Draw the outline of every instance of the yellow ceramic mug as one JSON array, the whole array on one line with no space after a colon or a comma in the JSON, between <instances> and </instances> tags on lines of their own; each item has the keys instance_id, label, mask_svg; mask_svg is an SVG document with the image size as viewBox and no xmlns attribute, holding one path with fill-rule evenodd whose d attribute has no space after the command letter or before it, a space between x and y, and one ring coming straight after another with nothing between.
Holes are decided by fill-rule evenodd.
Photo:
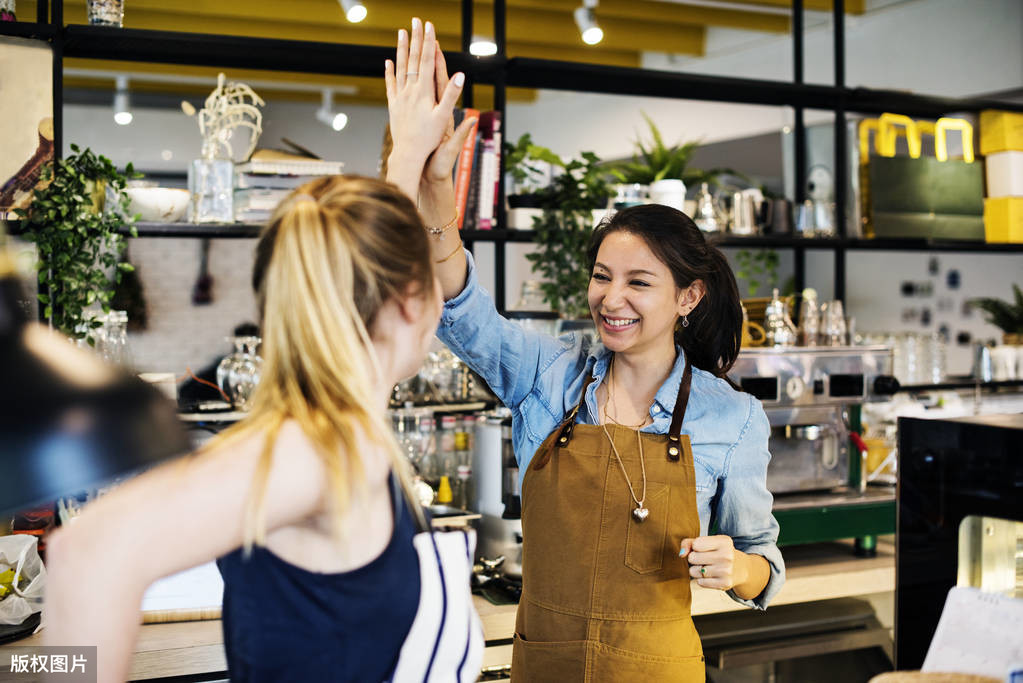
<instances>
[{"instance_id":1,"label":"yellow ceramic mug","mask_svg":"<svg viewBox=\"0 0 1023 683\"><path fill-rule=\"evenodd\" d=\"M741 304L742 312L742 320L741 347L761 346L766 340L766 333L763 327L757 323L748 320L747 312L745 306Z\"/></svg>"}]
</instances>

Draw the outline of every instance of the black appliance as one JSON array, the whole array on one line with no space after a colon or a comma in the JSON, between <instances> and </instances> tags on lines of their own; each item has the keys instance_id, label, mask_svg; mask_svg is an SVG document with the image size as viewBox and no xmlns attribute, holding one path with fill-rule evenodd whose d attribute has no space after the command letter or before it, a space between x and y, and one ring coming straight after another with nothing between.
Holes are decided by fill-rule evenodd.
<instances>
[{"instance_id":1,"label":"black appliance","mask_svg":"<svg viewBox=\"0 0 1023 683\"><path fill-rule=\"evenodd\" d=\"M895 630L895 663L897 669L920 669L940 617L948 590L957 584L962 556L969 555L968 548L959 548L960 528L964 519L982 516L1023 522L1023 413L935 420L915 418L899 418L899 439Z\"/></svg>"}]
</instances>

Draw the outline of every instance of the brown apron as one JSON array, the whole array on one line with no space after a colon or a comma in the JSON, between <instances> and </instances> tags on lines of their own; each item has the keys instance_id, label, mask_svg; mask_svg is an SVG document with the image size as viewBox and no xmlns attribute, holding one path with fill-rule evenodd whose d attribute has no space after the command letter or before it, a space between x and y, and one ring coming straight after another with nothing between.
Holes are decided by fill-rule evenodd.
<instances>
[{"instance_id":1,"label":"brown apron","mask_svg":"<svg viewBox=\"0 0 1023 683\"><path fill-rule=\"evenodd\" d=\"M522 502L523 550L523 590L517 613L511 677L513 681L585 681L589 682L652 681L705 681L701 641L690 616L691 596L687 561L677 556L682 539L699 536L693 457L688 435L680 435L691 383L691 367L687 361L668 435L640 433L648 483L645 504L650 517L639 523L631 515L635 506L622 471L601 425L574 424L579 405L539 448L524 478ZM635 430L609 424L608 428L638 496L642 494L640 454ZM582 405L591 377L583 388Z\"/></svg>"}]
</instances>

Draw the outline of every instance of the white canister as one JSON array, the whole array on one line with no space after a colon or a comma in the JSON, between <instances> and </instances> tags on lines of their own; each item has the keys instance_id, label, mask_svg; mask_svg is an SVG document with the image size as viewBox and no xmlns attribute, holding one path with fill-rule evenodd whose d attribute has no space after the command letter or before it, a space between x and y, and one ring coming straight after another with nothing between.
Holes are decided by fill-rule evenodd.
<instances>
[{"instance_id":1,"label":"white canister","mask_svg":"<svg viewBox=\"0 0 1023 683\"><path fill-rule=\"evenodd\" d=\"M650 184L649 188L650 200L653 203L663 204L684 212L685 204L686 187L683 181L679 179L663 179Z\"/></svg>"}]
</instances>

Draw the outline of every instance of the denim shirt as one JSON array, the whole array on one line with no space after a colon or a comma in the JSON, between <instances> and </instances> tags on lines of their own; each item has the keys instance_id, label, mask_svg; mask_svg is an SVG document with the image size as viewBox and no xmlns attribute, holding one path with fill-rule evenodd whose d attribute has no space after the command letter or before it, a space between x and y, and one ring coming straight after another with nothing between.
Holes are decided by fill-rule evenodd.
<instances>
[{"instance_id":1,"label":"denim shirt","mask_svg":"<svg viewBox=\"0 0 1023 683\"><path fill-rule=\"evenodd\" d=\"M474 371L483 377L497 397L511 410L514 451L519 467L520 484L537 449L578 403L587 377L593 377L577 419L580 424L597 424L596 390L608 370L612 353L597 341L589 346L574 332L557 338L527 330L499 315L489 294L479 285L473 258L467 250L468 278L463 291L445 303L437 335ZM726 381L696 367L692 369L691 393L681 433L690 435L695 467L697 506L702 536L715 524L719 533L729 535L737 549L767 558L771 575L765 590L754 600L745 600L728 591L733 600L763 610L784 584L784 562L776 543L780 527L771 512L773 497L766 487L770 427L761 403L751 395L734 390ZM641 430L653 434L667 434L686 361L680 348L673 369L649 406L652 423Z\"/></svg>"}]
</instances>

